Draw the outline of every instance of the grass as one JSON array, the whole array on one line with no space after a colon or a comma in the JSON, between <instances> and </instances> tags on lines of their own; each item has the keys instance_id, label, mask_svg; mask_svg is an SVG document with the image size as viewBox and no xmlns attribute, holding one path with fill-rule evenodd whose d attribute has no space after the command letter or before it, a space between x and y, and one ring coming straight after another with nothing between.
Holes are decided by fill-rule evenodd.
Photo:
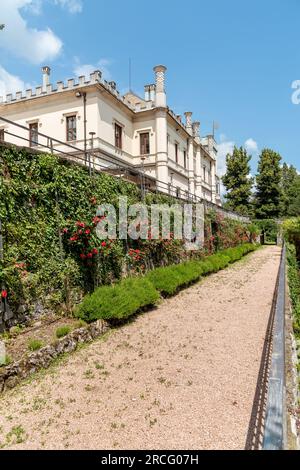
<instances>
[{"instance_id":1,"label":"grass","mask_svg":"<svg viewBox=\"0 0 300 470\"><path fill-rule=\"evenodd\" d=\"M33 352L41 349L43 345L43 342L39 340L35 339L30 339L28 343L28 349Z\"/></svg>"},{"instance_id":2,"label":"grass","mask_svg":"<svg viewBox=\"0 0 300 470\"><path fill-rule=\"evenodd\" d=\"M143 308L154 305L159 299L158 293L150 281L145 278L127 278L112 286L103 286L98 288L91 295L87 295L76 311L76 316L88 322L94 321L98 319L113 320L125 320L139 311Z\"/></svg>"},{"instance_id":3,"label":"grass","mask_svg":"<svg viewBox=\"0 0 300 470\"><path fill-rule=\"evenodd\" d=\"M7 353L4 358L2 359L4 360L0 360L0 367L3 367L8 365L12 363L12 359Z\"/></svg>"},{"instance_id":4,"label":"grass","mask_svg":"<svg viewBox=\"0 0 300 470\"><path fill-rule=\"evenodd\" d=\"M72 327L65 325L56 329L56 333L55 333L57 338L61 338L66 336L66 335L70 333Z\"/></svg>"},{"instance_id":5,"label":"grass","mask_svg":"<svg viewBox=\"0 0 300 470\"><path fill-rule=\"evenodd\" d=\"M217 271L240 259L246 254L256 249L255 245L249 243L231 248L207 257L203 260L199 261L192 261L176 265L158 268L150 272L144 277L125 279L112 286L103 286L95 290L95 292L85 297L83 301L77 309L76 316L87 322L91 322L98 319L113 320L125 320L137 313L143 308L152 306L159 300L160 294L163 296L169 296L173 295L181 289L188 286L197 281L203 276Z\"/></svg>"}]
</instances>

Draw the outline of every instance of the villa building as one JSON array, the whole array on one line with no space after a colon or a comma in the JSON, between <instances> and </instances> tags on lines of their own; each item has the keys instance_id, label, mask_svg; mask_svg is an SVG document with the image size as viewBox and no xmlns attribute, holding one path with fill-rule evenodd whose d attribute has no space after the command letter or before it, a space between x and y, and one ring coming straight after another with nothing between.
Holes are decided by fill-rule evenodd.
<instances>
[{"instance_id":1,"label":"villa building","mask_svg":"<svg viewBox=\"0 0 300 470\"><path fill-rule=\"evenodd\" d=\"M200 137L200 123L192 121L192 112L185 112L185 121L168 108L165 87L165 66L154 67L155 83L145 86L145 96L141 98L131 91L122 96L117 90L116 83L103 80L100 70L93 72L88 79L84 76L64 82L60 81L54 87L50 82L50 67L43 67L43 84L33 90L19 91L15 95L9 94L4 98L0 97L0 139L17 145L30 146L40 150L45 150L47 145L55 152L62 152L66 154L76 154L76 150L80 150L82 155L93 154L92 164L101 166L103 170L117 174L123 166L134 169L139 169L145 177L146 184L153 186L162 191L181 197L191 195L199 197L220 205L220 182L216 173L217 145L212 135ZM1 118L11 121L23 127L17 127ZM49 146L49 140L48 135L54 139Z\"/></svg>"}]
</instances>

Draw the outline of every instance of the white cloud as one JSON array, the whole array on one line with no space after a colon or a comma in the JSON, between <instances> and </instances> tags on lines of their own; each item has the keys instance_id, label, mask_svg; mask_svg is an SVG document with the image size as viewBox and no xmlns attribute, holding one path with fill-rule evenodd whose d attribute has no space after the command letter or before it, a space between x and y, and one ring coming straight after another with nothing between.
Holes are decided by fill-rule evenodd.
<instances>
[{"instance_id":1,"label":"white cloud","mask_svg":"<svg viewBox=\"0 0 300 470\"><path fill-rule=\"evenodd\" d=\"M59 5L67 9L70 13L74 14L79 13L81 12L83 8L82 1L80 0L54 0L55 5Z\"/></svg>"},{"instance_id":2,"label":"white cloud","mask_svg":"<svg viewBox=\"0 0 300 470\"><path fill-rule=\"evenodd\" d=\"M258 152L258 145L256 141L252 138L248 138L250 139L247 139L244 145L248 153L253 154L257 154Z\"/></svg>"},{"instance_id":3,"label":"white cloud","mask_svg":"<svg viewBox=\"0 0 300 470\"><path fill-rule=\"evenodd\" d=\"M109 66L111 65L111 61L107 59L103 58L99 60L96 64L81 64L78 58L76 56L75 59L75 65L73 71L76 76L80 76L83 75L87 76L94 71L99 69L102 73L103 78L106 80L111 80L111 74L109 70Z\"/></svg>"},{"instance_id":4,"label":"white cloud","mask_svg":"<svg viewBox=\"0 0 300 470\"><path fill-rule=\"evenodd\" d=\"M5 24L5 29L1 32L0 39L0 47L18 57L22 57L32 63L37 64L41 63L47 60L52 60L59 55L62 49L62 42L53 32L50 28L39 30L28 26L21 13L21 9L25 7L27 8L38 5L38 2L31 0L10 0L1 6L1 22Z\"/></svg>"},{"instance_id":5,"label":"white cloud","mask_svg":"<svg viewBox=\"0 0 300 470\"><path fill-rule=\"evenodd\" d=\"M17 91L21 91L30 86L26 84L18 77L13 75L8 72L0 65L0 96L4 96L8 93L14 93Z\"/></svg>"},{"instance_id":6,"label":"white cloud","mask_svg":"<svg viewBox=\"0 0 300 470\"><path fill-rule=\"evenodd\" d=\"M226 158L227 154L232 154L235 145L234 141L227 140L226 135L222 134L221 133L220 140L221 141L218 145L218 149L217 168L218 174L219 176L223 176L225 174L226 170Z\"/></svg>"}]
</instances>

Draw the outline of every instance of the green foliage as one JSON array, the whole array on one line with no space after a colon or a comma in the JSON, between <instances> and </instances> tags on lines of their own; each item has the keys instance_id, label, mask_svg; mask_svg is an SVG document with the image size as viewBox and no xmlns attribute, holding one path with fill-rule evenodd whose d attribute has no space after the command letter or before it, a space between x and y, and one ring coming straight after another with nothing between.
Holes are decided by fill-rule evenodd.
<instances>
[{"instance_id":1,"label":"green foliage","mask_svg":"<svg viewBox=\"0 0 300 470\"><path fill-rule=\"evenodd\" d=\"M158 291L163 295L173 295L180 289L200 279L201 275L207 275L213 272L216 272L228 266L228 264L236 261L242 258L246 254L256 248L254 244L245 244L234 248L230 248L214 255L209 256L203 260L199 261L193 261L183 264L160 268L154 270L147 275L147 277Z\"/></svg>"},{"instance_id":2,"label":"green foliage","mask_svg":"<svg viewBox=\"0 0 300 470\"><path fill-rule=\"evenodd\" d=\"M281 157L279 154L270 149L264 149L260 155L258 167L258 173L256 177L256 184L255 207L256 217L259 219L271 219L278 218L281 213L281 203L282 199L281 182L282 171L280 167Z\"/></svg>"},{"instance_id":3,"label":"green foliage","mask_svg":"<svg viewBox=\"0 0 300 470\"><path fill-rule=\"evenodd\" d=\"M0 144L0 215L3 225L5 245L4 250L4 261L0 265L0 281L4 283L8 292L8 302L13 311L17 311L20 305L25 306L28 311L33 310L36 302L41 302L44 308L57 311L70 312L85 292L91 292L100 285L110 284L120 279L126 274L142 274L155 267L178 263L193 256L200 258L204 252L209 253L245 242L247 238L247 228L241 223L223 218L216 214L207 218L206 239L205 249L192 255L184 250L183 242L170 236L170 240L109 241L104 248L95 237L93 221L98 204L111 203L118 209L118 197L122 195L128 197L128 205L142 201L139 187L120 178L115 178L105 173L97 174L91 179L86 168L60 160L55 156L46 154L32 154L29 150L10 147ZM173 204L175 200L167 195L148 194L145 201L148 205L155 203ZM85 228L92 232L89 237L79 233L78 221L83 223ZM74 243L69 240L74 236L79 237ZM93 258L89 257L93 250Z\"/></svg>"},{"instance_id":4,"label":"green foliage","mask_svg":"<svg viewBox=\"0 0 300 470\"><path fill-rule=\"evenodd\" d=\"M3 361L1 357L0 358L0 367L6 366L12 363L12 358L7 354L6 354Z\"/></svg>"},{"instance_id":5,"label":"green foliage","mask_svg":"<svg viewBox=\"0 0 300 470\"><path fill-rule=\"evenodd\" d=\"M291 244L288 244L287 249L288 278L290 292L290 296L292 304L293 311L294 325L294 329L295 333L299 338L300 334L300 270L299 262L297 260L295 247Z\"/></svg>"},{"instance_id":6,"label":"green foliage","mask_svg":"<svg viewBox=\"0 0 300 470\"><path fill-rule=\"evenodd\" d=\"M56 329L56 333L55 333L57 338L61 338L65 336L70 333L71 329L71 327L67 325L65 325Z\"/></svg>"},{"instance_id":7,"label":"green foliage","mask_svg":"<svg viewBox=\"0 0 300 470\"><path fill-rule=\"evenodd\" d=\"M296 252L296 256L299 263L300 261L300 217L296 218L289 219L284 221L282 226L283 230L284 238L285 236L286 241L294 245Z\"/></svg>"},{"instance_id":8,"label":"green foliage","mask_svg":"<svg viewBox=\"0 0 300 470\"><path fill-rule=\"evenodd\" d=\"M296 168L291 165L284 163L282 169L282 184L281 182L282 190L282 212L283 216L296 216L300 215L300 176L297 171Z\"/></svg>"},{"instance_id":9,"label":"green foliage","mask_svg":"<svg viewBox=\"0 0 300 470\"><path fill-rule=\"evenodd\" d=\"M256 224L259 229L260 233L264 234L265 240L266 243L270 242L272 243L276 243L279 229L278 223L273 219L256 219L258 220L253 220L253 223Z\"/></svg>"},{"instance_id":10,"label":"green foliage","mask_svg":"<svg viewBox=\"0 0 300 470\"><path fill-rule=\"evenodd\" d=\"M36 351L42 348L43 344L43 342L39 340L35 339L30 339L28 343L28 349L31 351Z\"/></svg>"},{"instance_id":11,"label":"green foliage","mask_svg":"<svg viewBox=\"0 0 300 470\"><path fill-rule=\"evenodd\" d=\"M247 215L250 213L251 205L250 201L253 182L253 178L250 177L250 167L249 163L251 158L243 147L238 148L234 147L232 155L228 154L226 157L226 163L227 167L226 172L222 179L224 185L227 191L225 196L226 200L226 207L241 214Z\"/></svg>"},{"instance_id":12,"label":"green foliage","mask_svg":"<svg viewBox=\"0 0 300 470\"><path fill-rule=\"evenodd\" d=\"M221 214L212 210L206 215L205 222L205 252L211 254L229 247L233 247L242 243L245 243L251 241L251 234L249 230L249 225L233 219L226 218Z\"/></svg>"},{"instance_id":13,"label":"green foliage","mask_svg":"<svg viewBox=\"0 0 300 470\"><path fill-rule=\"evenodd\" d=\"M86 296L78 308L76 314L80 318L88 322L91 322L98 319L113 320L124 320L137 313L144 307L153 305L159 300L159 295L149 280L142 278L129 278L123 280L116 284L111 286L103 286L96 289L94 293Z\"/></svg>"}]
</instances>

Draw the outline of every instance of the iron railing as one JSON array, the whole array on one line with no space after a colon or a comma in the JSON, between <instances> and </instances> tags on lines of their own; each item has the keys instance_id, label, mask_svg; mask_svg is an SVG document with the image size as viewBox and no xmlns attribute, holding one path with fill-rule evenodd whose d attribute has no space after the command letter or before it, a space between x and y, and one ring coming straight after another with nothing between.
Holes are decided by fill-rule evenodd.
<instances>
[{"instance_id":1,"label":"iron railing","mask_svg":"<svg viewBox=\"0 0 300 470\"><path fill-rule=\"evenodd\" d=\"M106 172L117 178L122 177L140 186L142 195L153 192L171 196L176 200L183 202L203 203L206 211L211 210L221 213L225 216L245 222L249 222L249 218L224 208L214 203L182 189L178 192L178 188L172 184L161 181L146 174L144 161L138 166L125 162L119 157L106 152L102 149L98 151L94 149L87 150L87 155L85 155L84 150L68 142L64 142L46 134L36 131L39 140L38 145L30 146L31 142L30 139L21 134L17 130L14 132L4 128L4 134L24 142L31 148L31 151L39 153L42 149L47 150L61 158L87 167L91 176L97 172ZM29 137L30 128L0 116L0 120L9 125L26 132ZM58 150L58 146L63 148Z\"/></svg>"},{"instance_id":2,"label":"iron railing","mask_svg":"<svg viewBox=\"0 0 300 470\"><path fill-rule=\"evenodd\" d=\"M286 403L285 360L285 326L286 266L286 248L284 244L283 248L279 270L278 283L276 294L276 298L273 328L272 350L271 357L270 368L268 376L268 387L266 409L262 450L284 450L286 447L287 424L286 419Z\"/></svg>"}]
</instances>

